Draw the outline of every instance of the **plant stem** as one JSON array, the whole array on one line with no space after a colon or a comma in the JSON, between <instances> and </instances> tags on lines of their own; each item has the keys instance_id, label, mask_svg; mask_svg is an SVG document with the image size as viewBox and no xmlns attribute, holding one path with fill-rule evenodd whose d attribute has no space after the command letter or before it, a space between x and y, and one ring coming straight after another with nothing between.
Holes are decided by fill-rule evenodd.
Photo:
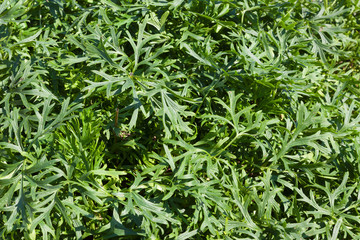
<instances>
[{"instance_id":1,"label":"plant stem","mask_svg":"<svg viewBox=\"0 0 360 240\"><path fill-rule=\"evenodd\" d=\"M118 118L119 110L120 109L116 108L116 113L115 117L114 130L115 135L114 144L118 143L117 142L117 136L118 138L116 131L116 130L118 127Z\"/></svg>"}]
</instances>

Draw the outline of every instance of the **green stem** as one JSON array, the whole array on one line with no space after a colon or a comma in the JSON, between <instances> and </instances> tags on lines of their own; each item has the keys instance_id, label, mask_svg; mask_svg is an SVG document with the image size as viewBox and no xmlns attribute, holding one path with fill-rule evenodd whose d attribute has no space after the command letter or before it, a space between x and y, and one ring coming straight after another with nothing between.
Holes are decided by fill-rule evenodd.
<instances>
[{"instance_id":1,"label":"green stem","mask_svg":"<svg viewBox=\"0 0 360 240\"><path fill-rule=\"evenodd\" d=\"M245 135L249 136L254 137L253 135L242 132L241 133L237 133L235 137L224 147L226 148L222 148L224 149L213 156L214 157L216 157L222 153L229 147L232 145L235 140L237 140L238 137Z\"/></svg>"},{"instance_id":2,"label":"green stem","mask_svg":"<svg viewBox=\"0 0 360 240\"><path fill-rule=\"evenodd\" d=\"M119 110L120 109L116 108L116 113L115 117L114 130L115 135L114 144L118 143L117 142L117 136L118 138L116 131L116 130L118 127L118 118Z\"/></svg>"}]
</instances>

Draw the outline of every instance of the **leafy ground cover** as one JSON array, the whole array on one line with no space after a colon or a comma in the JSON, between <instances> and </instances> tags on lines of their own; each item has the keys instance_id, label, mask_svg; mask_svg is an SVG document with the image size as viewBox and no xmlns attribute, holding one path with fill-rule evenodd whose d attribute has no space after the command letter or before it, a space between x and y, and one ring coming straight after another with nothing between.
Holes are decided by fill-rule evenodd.
<instances>
[{"instance_id":1,"label":"leafy ground cover","mask_svg":"<svg viewBox=\"0 0 360 240\"><path fill-rule=\"evenodd\" d=\"M154 0L123 1L111 0L4 0L0 6L0 236L5 239L300 239L360 239L360 93L359 86L360 0L327 1L221 0L168 1Z\"/></svg>"}]
</instances>

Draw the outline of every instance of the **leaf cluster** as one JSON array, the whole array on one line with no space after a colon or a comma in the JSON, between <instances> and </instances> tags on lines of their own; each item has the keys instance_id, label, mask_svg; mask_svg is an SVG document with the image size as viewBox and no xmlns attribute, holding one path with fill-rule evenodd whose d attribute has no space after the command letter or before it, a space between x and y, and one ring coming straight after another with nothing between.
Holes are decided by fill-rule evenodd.
<instances>
[{"instance_id":1,"label":"leaf cluster","mask_svg":"<svg viewBox=\"0 0 360 240\"><path fill-rule=\"evenodd\" d=\"M252 0L239 1L221 0L168 1L150 0L53 0L4 0L0 5L0 224L0 237L6 239L295 239L358 239L360 234L360 161L360 97L359 84L360 2L356 0L331 1L303 0L294 1Z\"/></svg>"}]
</instances>

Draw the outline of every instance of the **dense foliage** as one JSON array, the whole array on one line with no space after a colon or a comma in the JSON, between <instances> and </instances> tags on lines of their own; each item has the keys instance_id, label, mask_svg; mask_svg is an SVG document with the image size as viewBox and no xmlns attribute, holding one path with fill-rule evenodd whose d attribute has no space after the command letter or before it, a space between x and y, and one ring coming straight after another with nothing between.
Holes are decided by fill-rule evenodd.
<instances>
[{"instance_id":1,"label":"dense foliage","mask_svg":"<svg viewBox=\"0 0 360 240\"><path fill-rule=\"evenodd\" d=\"M222 0L165 1L159 0L3 0L0 9L0 238L11 239L291 239L359 239L360 233L360 72L360 0L323 1L315 0L246 0L242 1Z\"/></svg>"}]
</instances>

